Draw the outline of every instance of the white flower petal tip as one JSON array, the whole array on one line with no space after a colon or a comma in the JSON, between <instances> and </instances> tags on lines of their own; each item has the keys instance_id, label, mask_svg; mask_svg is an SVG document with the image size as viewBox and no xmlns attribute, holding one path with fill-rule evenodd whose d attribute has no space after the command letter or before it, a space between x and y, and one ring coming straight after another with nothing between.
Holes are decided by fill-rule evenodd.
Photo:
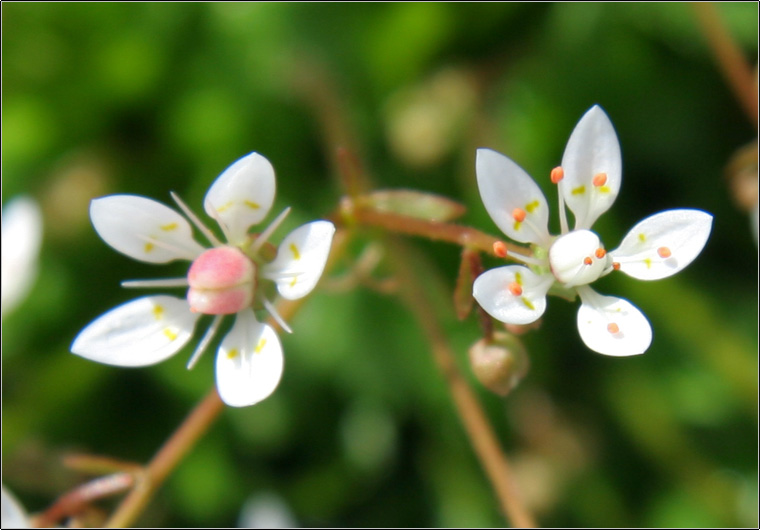
<instances>
[{"instance_id":1,"label":"white flower petal tip","mask_svg":"<svg viewBox=\"0 0 760 530\"><path fill-rule=\"evenodd\" d=\"M622 162L619 142L612 123L600 106L596 105L585 113L572 132L563 155L562 164L564 177L559 183L559 188L565 201L575 216L575 229L590 229L596 219L612 205L619 192L622 176Z\"/></svg>"},{"instance_id":2,"label":"white flower petal tip","mask_svg":"<svg viewBox=\"0 0 760 530\"><path fill-rule=\"evenodd\" d=\"M191 312L186 300L164 295L140 298L119 306L96 319L80 332L71 346L72 353L93 361L115 366L128 367L146 366L158 363L168 358L177 352L190 340L199 314Z\"/></svg>"},{"instance_id":3,"label":"white flower petal tip","mask_svg":"<svg viewBox=\"0 0 760 530\"><path fill-rule=\"evenodd\" d=\"M545 196L535 182L522 168L509 158L493 150L482 148L477 150L476 163L476 172L479 191L485 207L490 216L502 232L515 241L526 243L545 243L549 240L548 225L549 209Z\"/></svg>"},{"instance_id":4,"label":"white flower petal tip","mask_svg":"<svg viewBox=\"0 0 760 530\"><path fill-rule=\"evenodd\" d=\"M529 324L541 317L546 307L546 294L553 281L553 277L549 275L537 275L528 268L516 265L510 265L489 270L479 276L473 284L473 296L485 311L498 320L510 324Z\"/></svg>"},{"instance_id":5,"label":"white flower petal tip","mask_svg":"<svg viewBox=\"0 0 760 530\"><path fill-rule=\"evenodd\" d=\"M250 227L261 222L268 214L274 201L276 186L274 169L270 162L260 154L253 152L230 165L214 182L209 189L204 200L204 208L209 216L219 221L227 230L230 244L237 245L242 244Z\"/></svg>"},{"instance_id":6,"label":"white flower petal tip","mask_svg":"<svg viewBox=\"0 0 760 530\"><path fill-rule=\"evenodd\" d=\"M583 302L579 309L577 316L577 322L580 335L587 347L601 354L612 356L630 356L644 353L650 345L652 340L652 329L646 317L634 306L626 300L615 297L601 295L586 287L578 290Z\"/></svg>"},{"instance_id":7,"label":"white flower petal tip","mask_svg":"<svg viewBox=\"0 0 760 530\"><path fill-rule=\"evenodd\" d=\"M665 278L679 272L694 260L702 250L710 235L713 217L704 211L689 209L679 209L661 212L645 219L633 227L624 238L620 246L610 253L613 262L619 263L619 269L632 277L643 280L655 280Z\"/></svg>"},{"instance_id":8,"label":"white flower petal tip","mask_svg":"<svg viewBox=\"0 0 760 530\"><path fill-rule=\"evenodd\" d=\"M22 196L9 201L2 209L2 295L1 310L3 315L9 312L19 304L28 294L36 278L38 257L42 239L43 224L41 211L36 202L30 198Z\"/></svg>"},{"instance_id":9,"label":"white flower petal tip","mask_svg":"<svg viewBox=\"0 0 760 530\"><path fill-rule=\"evenodd\" d=\"M138 196L128 195L113 195L93 200L90 205L90 217L95 229L101 238L114 249L136 260L151 263L166 263L176 259L192 260L205 249L192 238L192 229L187 220L174 210L154 200Z\"/></svg>"},{"instance_id":10,"label":"white flower petal tip","mask_svg":"<svg viewBox=\"0 0 760 530\"><path fill-rule=\"evenodd\" d=\"M263 400L273 393L280 381L283 370L283 352L278 336L270 326L257 322L252 311L243 311L237 315L233 327L221 343L216 360L216 372L217 388L221 398L227 405L235 407L250 406Z\"/></svg>"},{"instance_id":11,"label":"white flower petal tip","mask_svg":"<svg viewBox=\"0 0 760 530\"><path fill-rule=\"evenodd\" d=\"M334 225L328 221L316 221L304 225L291 232L280 244L277 257L266 269L267 275L276 282L280 295L284 298L293 300L305 296L315 287L321 276L327 260L335 231Z\"/></svg>"},{"instance_id":12,"label":"white flower petal tip","mask_svg":"<svg viewBox=\"0 0 760 530\"><path fill-rule=\"evenodd\" d=\"M32 528L28 514L19 501L3 485L1 491L1 512L2 528Z\"/></svg>"}]
</instances>

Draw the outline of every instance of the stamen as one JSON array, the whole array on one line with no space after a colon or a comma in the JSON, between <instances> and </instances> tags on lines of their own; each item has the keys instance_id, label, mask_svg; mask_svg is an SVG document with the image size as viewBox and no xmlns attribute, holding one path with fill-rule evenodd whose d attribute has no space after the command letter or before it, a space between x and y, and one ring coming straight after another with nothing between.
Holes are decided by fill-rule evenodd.
<instances>
[{"instance_id":1,"label":"stamen","mask_svg":"<svg viewBox=\"0 0 760 530\"><path fill-rule=\"evenodd\" d=\"M149 288L162 287L160 288L169 287L188 287L187 277L181 278L173 278L149 280L126 280L121 282L121 286L125 288Z\"/></svg>"},{"instance_id":2,"label":"stamen","mask_svg":"<svg viewBox=\"0 0 760 530\"><path fill-rule=\"evenodd\" d=\"M521 262L525 263L529 265L542 266L547 266L547 260L542 260L529 256L510 251L507 251L507 256Z\"/></svg>"},{"instance_id":3,"label":"stamen","mask_svg":"<svg viewBox=\"0 0 760 530\"><path fill-rule=\"evenodd\" d=\"M607 327L608 332L614 335L615 334L619 333L620 330L618 325L615 323L609 323Z\"/></svg>"},{"instance_id":4,"label":"stamen","mask_svg":"<svg viewBox=\"0 0 760 530\"><path fill-rule=\"evenodd\" d=\"M584 257L583 263L586 265L592 265L593 263L593 261L591 257L586 257L585 259Z\"/></svg>"},{"instance_id":5,"label":"stamen","mask_svg":"<svg viewBox=\"0 0 760 530\"><path fill-rule=\"evenodd\" d=\"M187 369L189 370L193 368L215 335L221 323L223 315L217 315L214 319L201 340L192 355L187 365Z\"/></svg>"},{"instance_id":6,"label":"stamen","mask_svg":"<svg viewBox=\"0 0 760 530\"><path fill-rule=\"evenodd\" d=\"M505 258L507 257L507 247L505 243L500 241L498 241L493 244L493 252L496 257Z\"/></svg>"},{"instance_id":7,"label":"stamen","mask_svg":"<svg viewBox=\"0 0 760 530\"><path fill-rule=\"evenodd\" d=\"M231 241L231 235L229 229L227 225L222 219L219 215L220 210L216 208L213 204L210 204L210 208L211 212L209 215L217 222L220 227L227 242L230 244L236 245L242 243L235 241L236 242Z\"/></svg>"},{"instance_id":8,"label":"stamen","mask_svg":"<svg viewBox=\"0 0 760 530\"><path fill-rule=\"evenodd\" d=\"M596 187L600 187L604 185L607 181L607 174L603 172L595 175L592 180L592 184Z\"/></svg>"},{"instance_id":9,"label":"stamen","mask_svg":"<svg viewBox=\"0 0 760 530\"><path fill-rule=\"evenodd\" d=\"M515 282L511 282L508 286L507 288L513 296L518 296L522 295L523 291L523 290L519 283Z\"/></svg>"},{"instance_id":10,"label":"stamen","mask_svg":"<svg viewBox=\"0 0 760 530\"><path fill-rule=\"evenodd\" d=\"M194 213L181 199L173 190L170 194L173 199L186 216L193 224L207 239L213 246L221 246L222 244Z\"/></svg>"},{"instance_id":11,"label":"stamen","mask_svg":"<svg viewBox=\"0 0 760 530\"><path fill-rule=\"evenodd\" d=\"M558 184L564 177L564 171L562 167L558 166L551 170L550 176L551 182L554 184Z\"/></svg>"},{"instance_id":12,"label":"stamen","mask_svg":"<svg viewBox=\"0 0 760 530\"><path fill-rule=\"evenodd\" d=\"M598 248L595 252L595 256L599 259L600 259L604 258L606 254L606 250L603 248Z\"/></svg>"},{"instance_id":13,"label":"stamen","mask_svg":"<svg viewBox=\"0 0 760 530\"><path fill-rule=\"evenodd\" d=\"M250 250L252 254L256 254L260 248L264 245L272 234L280 225L290 212L291 208L287 207L270 224L256 239L251 246Z\"/></svg>"},{"instance_id":14,"label":"stamen","mask_svg":"<svg viewBox=\"0 0 760 530\"><path fill-rule=\"evenodd\" d=\"M618 262L613 262L612 266L613 270L617 271L620 270L621 266L622 265Z\"/></svg>"},{"instance_id":15,"label":"stamen","mask_svg":"<svg viewBox=\"0 0 760 530\"><path fill-rule=\"evenodd\" d=\"M657 252L660 257L664 259L671 257L672 253L668 247L661 247L657 249Z\"/></svg>"},{"instance_id":16,"label":"stamen","mask_svg":"<svg viewBox=\"0 0 760 530\"><path fill-rule=\"evenodd\" d=\"M526 217L526 211L520 208L515 208L512 213L512 216L515 221L519 222L523 222Z\"/></svg>"},{"instance_id":17,"label":"stamen","mask_svg":"<svg viewBox=\"0 0 760 530\"><path fill-rule=\"evenodd\" d=\"M285 331L288 333L292 333L292 330L284 320L279 314L276 309L274 305L262 296L261 298L264 306L278 325Z\"/></svg>"}]
</instances>

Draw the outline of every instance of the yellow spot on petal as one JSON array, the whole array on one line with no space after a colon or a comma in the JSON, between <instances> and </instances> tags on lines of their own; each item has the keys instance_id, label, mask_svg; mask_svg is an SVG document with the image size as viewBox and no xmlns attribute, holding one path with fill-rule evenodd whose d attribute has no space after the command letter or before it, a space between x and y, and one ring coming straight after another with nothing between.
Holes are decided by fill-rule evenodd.
<instances>
[{"instance_id":1,"label":"yellow spot on petal","mask_svg":"<svg viewBox=\"0 0 760 530\"><path fill-rule=\"evenodd\" d=\"M260 205L257 203L252 201L246 200L245 199L244 204L250 208L255 210L260 208Z\"/></svg>"},{"instance_id":2,"label":"yellow spot on petal","mask_svg":"<svg viewBox=\"0 0 760 530\"><path fill-rule=\"evenodd\" d=\"M522 279L522 275L520 272L516 272L515 275L515 281L519 286L523 285Z\"/></svg>"},{"instance_id":3,"label":"yellow spot on petal","mask_svg":"<svg viewBox=\"0 0 760 530\"><path fill-rule=\"evenodd\" d=\"M290 243L289 248L293 254L295 260L300 260L300 253L295 243Z\"/></svg>"},{"instance_id":4,"label":"yellow spot on petal","mask_svg":"<svg viewBox=\"0 0 760 530\"><path fill-rule=\"evenodd\" d=\"M221 213L228 209L234 204L233 201L228 201L228 202L216 208L216 211L220 213Z\"/></svg>"},{"instance_id":5,"label":"yellow spot on petal","mask_svg":"<svg viewBox=\"0 0 760 530\"><path fill-rule=\"evenodd\" d=\"M609 186L601 186L598 188L600 192L605 193L609 193L611 190Z\"/></svg>"},{"instance_id":6,"label":"yellow spot on petal","mask_svg":"<svg viewBox=\"0 0 760 530\"><path fill-rule=\"evenodd\" d=\"M522 223L518 221L515 221L514 225L513 223L513 227L515 231L519 231L520 228Z\"/></svg>"},{"instance_id":7,"label":"yellow spot on petal","mask_svg":"<svg viewBox=\"0 0 760 530\"><path fill-rule=\"evenodd\" d=\"M261 353L267 342L265 338L261 338L263 339L260 339L256 347L255 348L255 353Z\"/></svg>"},{"instance_id":8,"label":"yellow spot on petal","mask_svg":"<svg viewBox=\"0 0 760 530\"><path fill-rule=\"evenodd\" d=\"M294 287L297 283L297 276L294 276L289 285L291 286L289 287Z\"/></svg>"},{"instance_id":9,"label":"yellow spot on petal","mask_svg":"<svg viewBox=\"0 0 760 530\"><path fill-rule=\"evenodd\" d=\"M228 351L227 354L226 353L228 359L232 359L236 358L239 354L239 352L237 349L233 348Z\"/></svg>"},{"instance_id":10,"label":"yellow spot on petal","mask_svg":"<svg viewBox=\"0 0 760 530\"><path fill-rule=\"evenodd\" d=\"M154 317L156 320L160 320L163 318L164 314L164 310L163 306L159 305L155 305L152 310Z\"/></svg>"},{"instance_id":11,"label":"yellow spot on petal","mask_svg":"<svg viewBox=\"0 0 760 530\"><path fill-rule=\"evenodd\" d=\"M646 258L643 260L646 265L648 269L651 268L652 264L652 262L650 258Z\"/></svg>"},{"instance_id":12,"label":"yellow spot on petal","mask_svg":"<svg viewBox=\"0 0 760 530\"><path fill-rule=\"evenodd\" d=\"M639 233L638 238L640 242L642 242L646 241L646 235L643 233Z\"/></svg>"},{"instance_id":13,"label":"yellow spot on petal","mask_svg":"<svg viewBox=\"0 0 760 530\"><path fill-rule=\"evenodd\" d=\"M571 194L574 195L580 195L584 193L585 193L585 186L583 185L580 186L575 188L571 190Z\"/></svg>"},{"instance_id":14,"label":"yellow spot on petal","mask_svg":"<svg viewBox=\"0 0 760 530\"><path fill-rule=\"evenodd\" d=\"M177 229L178 225L177 223L171 223L169 224L160 226L160 229L164 231L172 231Z\"/></svg>"},{"instance_id":15,"label":"yellow spot on petal","mask_svg":"<svg viewBox=\"0 0 760 530\"><path fill-rule=\"evenodd\" d=\"M525 211L526 209L528 213L532 213L535 210L540 206L540 202L537 200L535 200L525 206Z\"/></svg>"},{"instance_id":16,"label":"yellow spot on petal","mask_svg":"<svg viewBox=\"0 0 760 530\"><path fill-rule=\"evenodd\" d=\"M525 297L521 297L521 299L525 306L529 308L531 310L535 310L535 307L529 299Z\"/></svg>"},{"instance_id":17,"label":"yellow spot on petal","mask_svg":"<svg viewBox=\"0 0 760 530\"><path fill-rule=\"evenodd\" d=\"M171 341L173 341L178 337L177 333L172 330L166 327L163 331L164 335Z\"/></svg>"},{"instance_id":18,"label":"yellow spot on petal","mask_svg":"<svg viewBox=\"0 0 760 530\"><path fill-rule=\"evenodd\" d=\"M153 243L147 242L144 246L144 252L147 253L151 252L155 247Z\"/></svg>"}]
</instances>

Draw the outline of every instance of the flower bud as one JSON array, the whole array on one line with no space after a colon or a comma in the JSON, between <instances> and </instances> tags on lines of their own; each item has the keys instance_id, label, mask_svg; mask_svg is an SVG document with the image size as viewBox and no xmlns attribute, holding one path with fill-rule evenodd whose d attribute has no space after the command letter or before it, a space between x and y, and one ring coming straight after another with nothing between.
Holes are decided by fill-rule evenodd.
<instances>
[{"instance_id":1,"label":"flower bud","mask_svg":"<svg viewBox=\"0 0 760 530\"><path fill-rule=\"evenodd\" d=\"M501 332L496 332L492 341L488 342L484 339L479 340L469 350L470 363L475 377L488 389L502 396L506 396L522 379L527 373L529 365L527 353L521 342L515 336Z\"/></svg>"},{"instance_id":2,"label":"flower bud","mask_svg":"<svg viewBox=\"0 0 760 530\"><path fill-rule=\"evenodd\" d=\"M232 247L220 247L208 250L200 255L192 264L188 273L188 281L190 288L187 295L188 302L192 311L208 314L233 314L251 305L253 298L255 283L255 264L239 249Z\"/></svg>"}]
</instances>

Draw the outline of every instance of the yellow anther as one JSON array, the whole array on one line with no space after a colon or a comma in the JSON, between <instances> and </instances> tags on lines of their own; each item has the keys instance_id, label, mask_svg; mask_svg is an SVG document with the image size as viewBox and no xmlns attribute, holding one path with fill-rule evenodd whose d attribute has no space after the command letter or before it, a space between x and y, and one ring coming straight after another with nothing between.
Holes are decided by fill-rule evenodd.
<instances>
[{"instance_id":1,"label":"yellow anther","mask_svg":"<svg viewBox=\"0 0 760 530\"><path fill-rule=\"evenodd\" d=\"M520 208L515 208L512 213L512 216L515 221L520 222L520 223L524 221L526 217L526 211Z\"/></svg>"},{"instance_id":2,"label":"yellow anther","mask_svg":"<svg viewBox=\"0 0 760 530\"><path fill-rule=\"evenodd\" d=\"M518 296L522 295L523 291L522 287L516 282L512 282L508 285L508 289L513 296Z\"/></svg>"},{"instance_id":3,"label":"yellow anther","mask_svg":"<svg viewBox=\"0 0 760 530\"><path fill-rule=\"evenodd\" d=\"M592 180L592 184L596 187L600 187L604 185L607 181L607 174L603 172L595 175Z\"/></svg>"},{"instance_id":4,"label":"yellow anther","mask_svg":"<svg viewBox=\"0 0 760 530\"><path fill-rule=\"evenodd\" d=\"M619 333L620 330L618 325L615 323L609 323L607 327L608 332L614 335L615 334Z\"/></svg>"},{"instance_id":5,"label":"yellow anther","mask_svg":"<svg viewBox=\"0 0 760 530\"><path fill-rule=\"evenodd\" d=\"M550 174L551 182L555 184L558 184L564 177L564 171L562 167L561 166L557 166L552 170Z\"/></svg>"},{"instance_id":6,"label":"yellow anther","mask_svg":"<svg viewBox=\"0 0 760 530\"><path fill-rule=\"evenodd\" d=\"M505 258L507 257L507 247L505 243L500 241L498 241L493 244L493 252L496 257Z\"/></svg>"},{"instance_id":7,"label":"yellow anther","mask_svg":"<svg viewBox=\"0 0 760 530\"><path fill-rule=\"evenodd\" d=\"M661 247L657 249L657 252L660 257L664 259L671 257L672 253L668 247Z\"/></svg>"},{"instance_id":8,"label":"yellow anther","mask_svg":"<svg viewBox=\"0 0 760 530\"><path fill-rule=\"evenodd\" d=\"M598 248L595 252L595 256L599 259L600 259L604 258L606 254L606 250L602 248Z\"/></svg>"}]
</instances>

